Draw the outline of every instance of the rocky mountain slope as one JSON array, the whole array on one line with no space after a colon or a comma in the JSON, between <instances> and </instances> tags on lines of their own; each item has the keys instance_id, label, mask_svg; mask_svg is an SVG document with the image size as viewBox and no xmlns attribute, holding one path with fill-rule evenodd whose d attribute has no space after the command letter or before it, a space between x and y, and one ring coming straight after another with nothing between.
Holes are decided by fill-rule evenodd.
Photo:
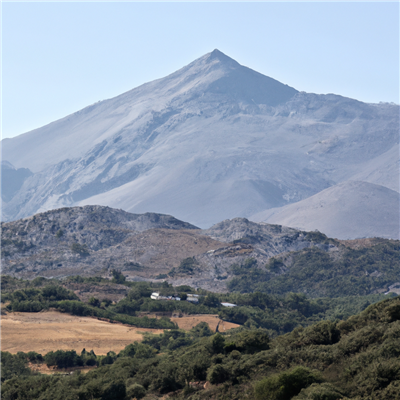
<instances>
[{"instance_id":1,"label":"rocky mountain slope","mask_svg":"<svg viewBox=\"0 0 400 400\"><path fill-rule=\"evenodd\" d=\"M281 207L305 199L339 183L354 179L373 183L398 191L398 170L399 106L391 104L367 104L332 94L320 95L301 92L241 65L219 51L215 50L167 77L143 85L112 99L102 101L41 128L2 142L3 159L12 166L2 172L7 175L11 169L27 168L33 174L21 180L21 186L11 197L3 197L3 220L13 220L51 209L67 206L99 204L137 213L154 212L173 215L203 228L228 218L249 217L267 209ZM382 206L376 209L378 219Z\"/></svg>"},{"instance_id":2,"label":"rocky mountain slope","mask_svg":"<svg viewBox=\"0 0 400 400\"><path fill-rule=\"evenodd\" d=\"M340 243L332 241L325 241L326 237L308 233L276 225L259 224L240 218L224 221L207 230L202 231L194 226L166 215L150 214L136 215L102 206L86 206L53 210L14 222L2 223L2 273L19 277L32 278L39 276L62 278L71 275L89 276L94 275L110 276L112 269L122 270L127 277L134 280L153 279L164 279L173 280L174 284L190 284L197 287L212 288L216 290L226 290L227 279L233 276L231 269L232 264L241 263L250 258L256 259L260 266L265 265L270 258L279 254L314 247L330 252L338 251Z\"/></svg>"},{"instance_id":3,"label":"rocky mountain slope","mask_svg":"<svg viewBox=\"0 0 400 400\"><path fill-rule=\"evenodd\" d=\"M150 213L139 215L100 206L86 206L53 210L20 220L2 224L2 274L33 279L38 276L60 278L73 275L111 277L113 269L120 270L127 279L137 281L146 280L167 281L176 285L188 285L221 292L229 290L244 291L255 290L280 293L302 291L316 295L332 295L339 290L336 281L347 287L346 295L353 294L354 282L361 281L357 288L364 294L397 290L400 285L399 241L380 239L349 241L339 241L329 238L317 231L307 232L278 225L252 222L242 217L223 221L204 231L170 216Z\"/></svg>"}]
</instances>

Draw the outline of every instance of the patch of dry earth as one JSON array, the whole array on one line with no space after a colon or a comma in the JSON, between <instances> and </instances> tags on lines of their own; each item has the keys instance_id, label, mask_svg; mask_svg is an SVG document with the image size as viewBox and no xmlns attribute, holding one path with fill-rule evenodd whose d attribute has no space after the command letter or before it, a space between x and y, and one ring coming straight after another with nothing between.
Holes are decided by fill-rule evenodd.
<instances>
[{"instance_id":1,"label":"patch of dry earth","mask_svg":"<svg viewBox=\"0 0 400 400\"><path fill-rule=\"evenodd\" d=\"M119 323L112 323L89 317L79 317L53 311L36 313L10 313L1 317L1 350L12 353L34 351L43 355L50 351L61 350L76 350L79 354L84 347L88 351L92 350L98 355L104 355L110 351L119 352L129 344L142 339L142 332L162 333L164 330L139 328Z\"/></svg>"},{"instance_id":2,"label":"patch of dry earth","mask_svg":"<svg viewBox=\"0 0 400 400\"><path fill-rule=\"evenodd\" d=\"M176 323L180 329L189 330L201 322L206 322L209 326L211 330L215 332L217 325L219 332L223 332L231 329L239 327L240 325L234 323L223 321L216 315L208 315L200 314L198 315L190 315L182 317L176 317L170 318L172 322Z\"/></svg>"}]
</instances>

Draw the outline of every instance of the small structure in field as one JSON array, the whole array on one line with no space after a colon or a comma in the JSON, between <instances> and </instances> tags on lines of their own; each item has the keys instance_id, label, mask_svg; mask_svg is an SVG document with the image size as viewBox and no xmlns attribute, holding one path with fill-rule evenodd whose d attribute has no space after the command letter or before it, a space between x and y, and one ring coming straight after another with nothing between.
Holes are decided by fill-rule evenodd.
<instances>
[{"instance_id":1,"label":"small structure in field","mask_svg":"<svg viewBox=\"0 0 400 400\"><path fill-rule=\"evenodd\" d=\"M199 295L191 294L187 294L187 298L186 300L192 303L198 303L199 301Z\"/></svg>"},{"instance_id":2,"label":"small structure in field","mask_svg":"<svg viewBox=\"0 0 400 400\"><path fill-rule=\"evenodd\" d=\"M154 300L170 300L179 301L181 300L180 297L174 296L162 296L157 292L155 292L151 294L150 298Z\"/></svg>"},{"instance_id":3,"label":"small structure in field","mask_svg":"<svg viewBox=\"0 0 400 400\"><path fill-rule=\"evenodd\" d=\"M237 305L232 303L222 302L221 305L225 307L236 307Z\"/></svg>"}]
</instances>

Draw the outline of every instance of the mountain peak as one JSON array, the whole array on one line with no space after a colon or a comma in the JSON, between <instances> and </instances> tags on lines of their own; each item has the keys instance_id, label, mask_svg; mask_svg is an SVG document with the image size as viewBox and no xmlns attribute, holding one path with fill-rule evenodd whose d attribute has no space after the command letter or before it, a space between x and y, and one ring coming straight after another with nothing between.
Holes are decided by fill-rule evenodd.
<instances>
[{"instance_id":1,"label":"mountain peak","mask_svg":"<svg viewBox=\"0 0 400 400\"><path fill-rule=\"evenodd\" d=\"M222 62L233 62L236 64L238 64L235 60L226 55L219 50L218 49L214 49L211 53L208 54L208 59L210 60L214 60L216 59Z\"/></svg>"},{"instance_id":2,"label":"mountain peak","mask_svg":"<svg viewBox=\"0 0 400 400\"><path fill-rule=\"evenodd\" d=\"M237 61L230 57L225 54L219 50L215 48L212 52L208 53L193 62L199 61L202 62L207 65L208 64L218 64L221 66L226 66L230 68L228 69L235 68L240 68L241 66Z\"/></svg>"},{"instance_id":3,"label":"mountain peak","mask_svg":"<svg viewBox=\"0 0 400 400\"><path fill-rule=\"evenodd\" d=\"M171 85L174 89L178 88L180 93L196 90L202 95L206 93L212 96L219 95L230 101L247 103L252 104L264 104L270 106L274 106L284 103L293 97L298 91L295 89L242 65L216 48L212 52L208 53L167 77ZM184 90L182 83L186 86Z\"/></svg>"}]
</instances>

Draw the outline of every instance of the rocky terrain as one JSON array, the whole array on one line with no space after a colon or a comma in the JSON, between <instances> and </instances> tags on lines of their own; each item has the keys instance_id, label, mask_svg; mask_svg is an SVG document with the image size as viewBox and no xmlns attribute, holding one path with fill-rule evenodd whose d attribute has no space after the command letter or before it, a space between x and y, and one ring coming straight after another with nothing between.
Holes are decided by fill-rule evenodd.
<instances>
[{"instance_id":1,"label":"rocky terrain","mask_svg":"<svg viewBox=\"0 0 400 400\"><path fill-rule=\"evenodd\" d=\"M143 85L112 99L99 102L41 128L2 142L3 158L2 220L9 221L24 218L39 212L65 207L98 204L136 213L154 212L172 215L205 229L220 221L237 217L249 218L272 208L284 208L280 219L274 214L275 220L257 219L308 230L320 229L320 209L299 203L298 211L285 207L303 201L331 187L339 201L330 203L329 214L361 228L350 232L347 226L335 228L334 236L343 239L371 236L393 237L393 224L377 226L375 221L398 220L399 164L399 106L394 104L368 104L333 94L315 94L302 92L241 65L218 50L214 50L169 76ZM357 213L343 206L350 197L356 204L361 196L368 212ZM365 198L365 189L351 185L337 186L350 181L367 183L371 196Z\"/></svg>"},{"instance_id":2,"label":"rocky terrain","mask_svg":"<svg viewBox=\"0 0 400 400\"><path fill-rule=\"evenodd\" d=\"M232 277L231 264L242 264L246 259L253 258L263 267L272 256L311 247L315 247L333 254L344 246L317 233L308 233L278 225L258 224L243 218L237 218L221 222L207 230L201 230L192 225L178 220L170 216L150 213L139 215L100 206L85 206L48 211L28 218L12 222L2 223L2 274L33 279L38 276L62 278L73 275L91 276L95 275L109 277L113 269L121 270L128 280L167 279L177 285L184 284L220 291L226 291L226 282Z\"/></svg>"}]
</instances>

